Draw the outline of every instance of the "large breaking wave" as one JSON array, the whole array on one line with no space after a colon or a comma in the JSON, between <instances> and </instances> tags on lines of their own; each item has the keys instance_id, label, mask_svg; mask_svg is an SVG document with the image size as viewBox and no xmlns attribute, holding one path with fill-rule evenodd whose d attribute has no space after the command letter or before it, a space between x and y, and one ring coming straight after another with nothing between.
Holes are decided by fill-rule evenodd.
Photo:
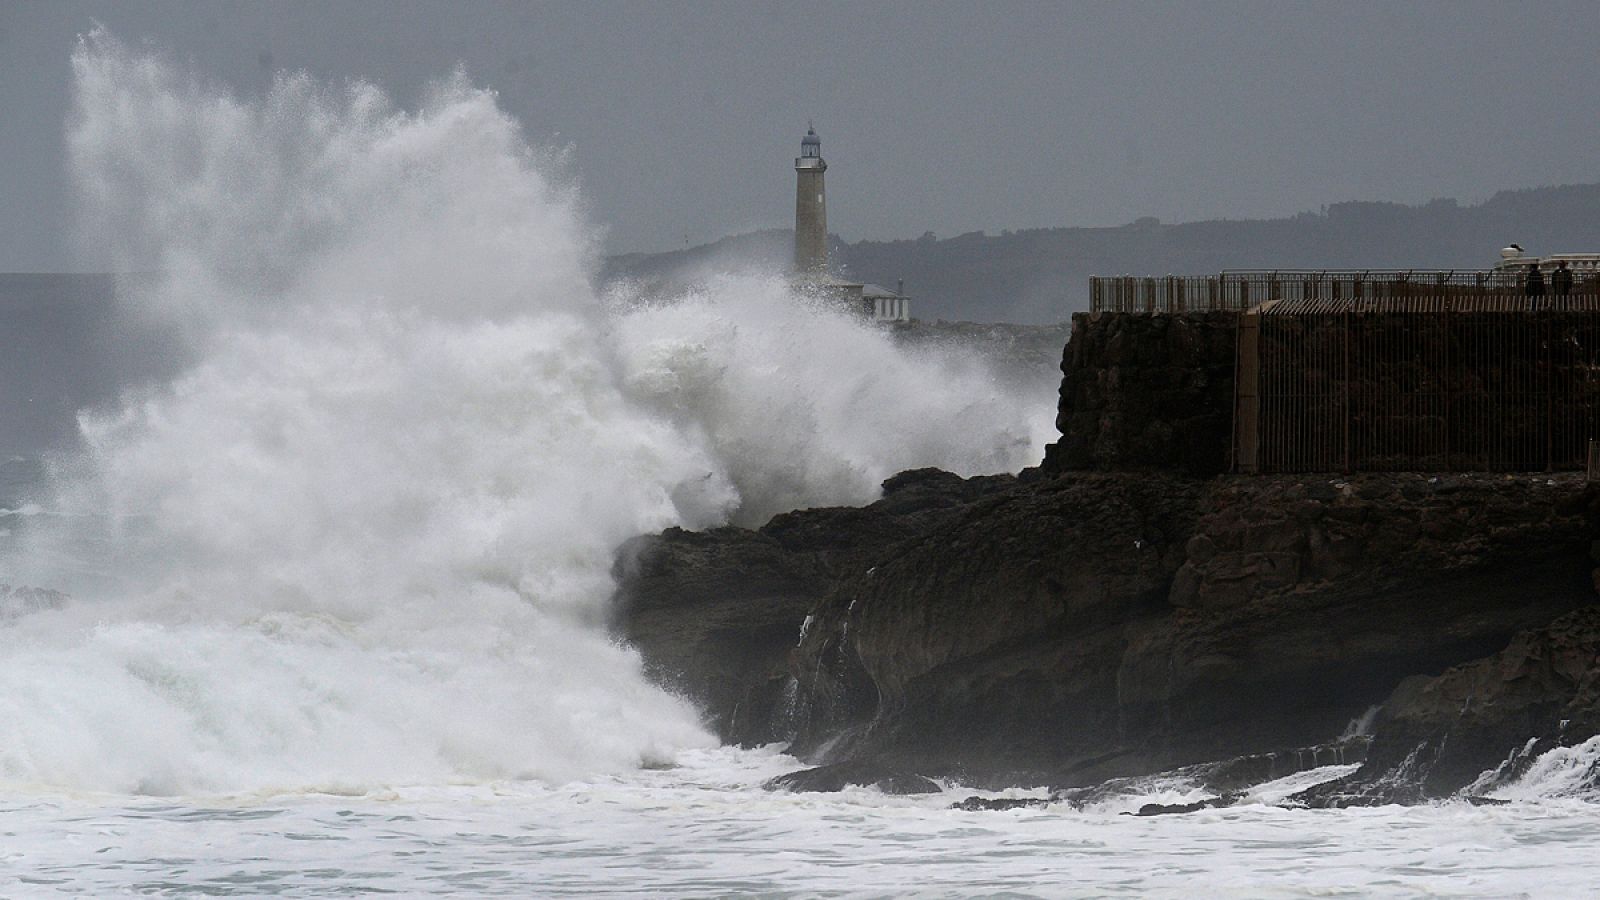
<instances>
[{"instance_id":1,"label":"large breaking wave","mask_svg":"<svg viewBox=\"0 0 1600 900\"><path fill-rule=\"evenodd\" d=\"M76 105L69 129L70 164L81 195L85 238L122 268L162 273L133 295L142 312L182 335L193 357L173 382L131 388L119 406L83 413L84 456L55 463L54 528L40 529L0 567L0 580L65 587L76 601L0 623L0 777L14 784L149 793L324 789L530 777L555 781L649 764L710 741L692 708L645 682L635 653L608 640L603 625L614 548L629 536L666 527L757 521L794 506L871 501L882 478L902 468L932 464L966 473L1016 469L1035 460L1050 426L1051 396L1009 397L971 357L901 351L883 334L795 296L776 278L712 278L704 290L679 298L600 297L591 283L595 242L562 154L532 149L492 94L458 75L439 83L416 111L399 110L371 85L325 86L304 75L281 75L265 98L244 100L96 31L75 52Z\"/></svg>"}]
</instances>

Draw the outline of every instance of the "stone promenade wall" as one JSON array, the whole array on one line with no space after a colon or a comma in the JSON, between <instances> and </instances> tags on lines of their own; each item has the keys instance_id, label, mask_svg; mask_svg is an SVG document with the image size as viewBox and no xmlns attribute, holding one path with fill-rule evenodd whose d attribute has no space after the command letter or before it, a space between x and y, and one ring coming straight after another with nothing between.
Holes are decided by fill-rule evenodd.
<instances>
[{"instance_id":1,"label":"stone promenade wall","mask_svg":"<svg viewBox=\"0 0 1600 900\"><path fill-rule=\"evenodd\" d=\"M1159 470L1205 477L1225 472L1230 464L1236 321L1234 312L1212 312L1168 315L1075 313L1072 334L1064 350L1057 427L1063 437L1047 449L1043 467L1048 472L1082 471Z\"/></svg>"}]
</instances>

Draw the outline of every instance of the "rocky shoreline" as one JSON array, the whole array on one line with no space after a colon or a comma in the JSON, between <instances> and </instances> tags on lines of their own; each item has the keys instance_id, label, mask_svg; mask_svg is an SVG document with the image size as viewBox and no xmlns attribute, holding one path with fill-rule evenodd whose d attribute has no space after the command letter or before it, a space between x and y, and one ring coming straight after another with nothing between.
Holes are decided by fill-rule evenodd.
<instances>
[{"instance_id":1,"label":"rocky shoreline","mask_svg":"<svg viewBox=\"0 0 1600 900\"><path fill-rule=\"evenodd\" d=\"M885 483L883 498L865 508L803 510L779 516L759 529L675 530L634 540L619 557L616 632L640 649L653 676L697 702L723 740L749 745L779 742L817 768L781 780L786 789L834 789L846 783L919 791L935 777L983 788L1041 784L1066 799L1130 777L1184 770L1225 796L1250 782L1324 764L1324 753L1361 768L1294 798L1314 806L1419 801L1477 791L1489 771L1504 780L1540 752L1600 735L1600 620L1592 549L1600 531L1600 494L1578 475L1493 473L1231 476L1218 473L1219 417L1203 410L1231 391L1222 323L1199 316L1078 321L1063 362L1062 439L1038 470L965 480L933 469L903 473ZM1377 706L1372 735L1348 733ZM1191 412L1173 420L1173 395ZM1175 466L1184 446L1201 448Z\"/></svg>"}]
</instances>

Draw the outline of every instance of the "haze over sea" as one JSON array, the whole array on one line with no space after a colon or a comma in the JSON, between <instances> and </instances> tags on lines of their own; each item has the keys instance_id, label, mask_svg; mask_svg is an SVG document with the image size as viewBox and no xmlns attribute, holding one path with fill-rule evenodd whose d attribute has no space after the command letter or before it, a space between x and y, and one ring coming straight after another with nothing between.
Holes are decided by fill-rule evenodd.
<instances>
[{"instance_id":1,"label":"haze over sea","mask_svg":"<svg viewBox=\"0 0 1600 900\"><path fill-rule=\"evenodd\" d=\"M331 86L284 74L260 102L244 101L161 59L95 31L78 48L69 146L86 236L127 268L162 272L122 296L129 313L178 337L186 366L170 381L126 385L120 402L80 414L82 452L7 465L0 516L0 582L64 589L69 602L0 605L0 894L302 894L357 892L940 895L1305 894L1585 895L1600 816L1579 785L1598 748L1558 751L1501 794L1512 804L1305 812L1268 805L1340 766L1262 786L1240 807L1156 820L1121 817L1144 802L1198 799L1193 785L1153 778L1098 806L971 813L947 808L969 790L903 799L860 789L836 795L772 794L759 784L800 764L774 750L719 749L688 705L645 680L638 657L605 631L614 549L630 536L667 527L754 523L789 508L870 502L884 477L920 465L977 475L1033 465L1052 434L1055 383L1046 376L1032 394L1003 389L979 356L949 347L915 350L792 293L781 278L708 277L705 289L675 298L601 294L592 286L595 233L559 154L527 146L516 123L461 74L442 80L418 111L397 110L373 85Z\"/></svg>"}]
</instances>

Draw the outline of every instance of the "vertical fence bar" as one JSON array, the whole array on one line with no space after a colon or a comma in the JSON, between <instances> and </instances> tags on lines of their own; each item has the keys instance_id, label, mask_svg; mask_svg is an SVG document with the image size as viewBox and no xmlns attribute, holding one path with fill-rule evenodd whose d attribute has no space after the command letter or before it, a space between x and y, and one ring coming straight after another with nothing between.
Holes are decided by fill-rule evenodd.
<instances>
[{"instance_id":1,"label":"vertical fence bar","mask_svg":"<svg viewBox=\"0 0 1600 900\"><path fill-rule=\"evenodd\" d=\"M1542 379L1545 397L1545 472L1551 472L1554 468L1554 430L1553 371L1555 350L1552 343L1552 330L1550 316L1545 316L1542 321L1541 356L1543 363Z\"/></svg>"},{"instance_id":2,"label":"vertical fence bar","mask_svg":"<svg viewBox=\"0 0 1600 900\"><path fill-rule=\"evenodd\" d=\"M1240 315L1236 324L1235 431L1234 470L1243 473L1260 472L1260 355L1261 315L1247 312Z\"/></svg>"},{"instance_id":3,"label":"vertical fence bar","mask_svg":"<svg viewBox=\"0 0 1600 900\"><path fill-rule=\"evenodd\" d=\"M1341 471L1347 474L1351 473L1350 388L1352 378L1350 355L1352 336L1351 312L1346 307L1341 314L1341 344L1342 362L1339 381L1342 396L1339 403L1341 444L1342 450ZM1337 293L1337 281L1334 288Z\"/></svg>"},{"instance_id":4,"label":"vertical fence bar","mask_svg":"<svg viewBox=\"0 0 1600 900\"><path fill-rule=\"evenodd\" d=\"M1442 386L1445 397L1445 453L1443 464L1445 470L1456 469L1455 458L1458 447L1457 433L1459 429L1458 420L1461 413L1459 405L1461 387L1465 380L1461 371L1462 353L1458 343L1458 333L1457 324L1460 320L1459 309L1453 299L1446 307L1446 316L1442 324L1442 334L1445 341L1446 376Z\"/></svg>"}]
</instances>

